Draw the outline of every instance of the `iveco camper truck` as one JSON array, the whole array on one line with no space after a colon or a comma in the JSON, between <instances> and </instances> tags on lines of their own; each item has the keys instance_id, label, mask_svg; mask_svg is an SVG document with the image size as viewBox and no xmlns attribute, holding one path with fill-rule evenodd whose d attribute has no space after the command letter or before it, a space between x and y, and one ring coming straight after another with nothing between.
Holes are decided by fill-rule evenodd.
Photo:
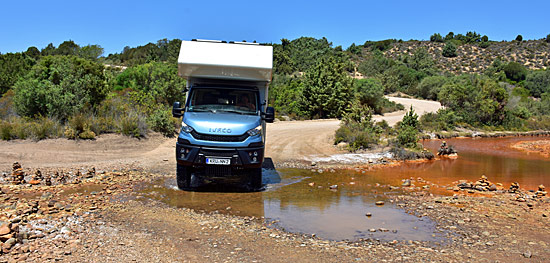
<instances>
[{"instance_id":1,"label":"iveco camper truck","mask_svg":"<svg viewBox=\"0 0 550 263\"><path fill-rule=\"evenodd\" d=\"M238 178L256 189L260 188L262 183L261 170L266 140L266 122L274 122L274 109L267 106L268 86L272 76L272 63L273 51L271 46L263 46L255 43L194 40L182 42L178 60L178 74L187 80L187 91L185 105L175 101L173 108L173 117L182 117L182 127L177 140L176 150L177 170L177 184L180 189L190 188L193 176L212 179L219 178Z\"/></svg>"}]
</instances>

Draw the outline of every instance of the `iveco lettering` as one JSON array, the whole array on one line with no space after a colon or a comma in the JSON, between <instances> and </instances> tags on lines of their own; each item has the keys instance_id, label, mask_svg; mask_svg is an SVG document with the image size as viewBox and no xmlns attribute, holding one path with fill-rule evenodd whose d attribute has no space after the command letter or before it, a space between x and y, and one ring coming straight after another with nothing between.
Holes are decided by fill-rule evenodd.
<instances>
[{"instance_id":1,"label":"iveco lettering","mask_svg":"<svg viewBox=\"0 0 550 263\"><path fill-rule=\"evenodd\" d=\"M180 189L187 189L193 187L191 183L193 178L223 179L231 178L242 179L255 190L262 187L261 169L264 158L266 131L266 123L274 121L274 109L267 106L268 87L272 77L273 50L271 46L263 46L255 43L200 40L182 41L178 62L178 74L187 80L185 105L175 101L173 108L173 116L182 118L182 127L177 140L176 149L177 171L177 184Z\"/></svg>"}]
</instances>

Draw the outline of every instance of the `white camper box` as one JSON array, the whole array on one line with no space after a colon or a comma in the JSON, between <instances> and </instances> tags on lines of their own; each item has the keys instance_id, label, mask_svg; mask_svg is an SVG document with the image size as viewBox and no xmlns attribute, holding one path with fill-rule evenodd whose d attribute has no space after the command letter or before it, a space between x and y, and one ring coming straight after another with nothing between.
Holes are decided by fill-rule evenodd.
<instances>
[{"instance_id":1,"label":"white camper box","mask_svg":"<svg viewBox=\"0 0 550 263\"><path fill-rule=\"evenodd\" d=\"M214 80L223 81L229 83L233 81L241 81L256 82L260 92L260 98L262 102L267 102L268 85L272 78L272 62L273 50L272 46L264 46L253 43L244 43L240 42L232 43L224 43L220 41L213 41L196 40L192 41L182 41L181 47L178 59L178 74L187 80L187 85L190 86L206 80Z\"/></svg>"}]
</instances>

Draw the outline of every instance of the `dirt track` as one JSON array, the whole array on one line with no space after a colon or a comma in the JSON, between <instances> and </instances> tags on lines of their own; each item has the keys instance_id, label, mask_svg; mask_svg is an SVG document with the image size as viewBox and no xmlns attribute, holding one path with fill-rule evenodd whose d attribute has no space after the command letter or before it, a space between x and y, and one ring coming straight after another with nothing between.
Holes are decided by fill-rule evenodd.
<instances>
[{"instance_id":1,"label":"dirt track","mask_svg":"<svg viewBox=\"0 0 550 263\"><path fill-rule=\"evenodd\" d=\"M36 142L26 140L4 141L0 141L0 171L8 171L15 160L30 168L59 167L65 167L73 165L83 166L116 167L121 164L134 164L153 172L173 173L175 164L174 154L175 138L165 138L155 133L144 139L133 139L118 135L108 134L100 136L96 141L74 141L63 139L53 139ZM324 157L341 152L333 146L334 131L338 128L340 121L335 119L325 120L278 122L268 125L267 132L268 136L267 140L266 157L272 158L275 163L294 160L310 160L313 156ZM411 104L419 116L426 112L434 112L442 106L437 102L393 97L389 97L390 100L403 104L407 110ZM401 120L406 111L400 111L380 116L373 116L378 121L383 119L392 125Z\"/></svg>"}]
</instances>

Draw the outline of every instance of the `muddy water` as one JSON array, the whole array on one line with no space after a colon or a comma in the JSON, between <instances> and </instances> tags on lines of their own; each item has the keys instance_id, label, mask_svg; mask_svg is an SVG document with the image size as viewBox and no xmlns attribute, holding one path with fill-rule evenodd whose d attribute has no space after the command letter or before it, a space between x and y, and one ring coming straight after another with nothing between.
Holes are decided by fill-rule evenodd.
<instances>
[{"instance_id":1,"label":"muddy water","mask_svg":"<svg viewBox=\"0 0 550 263\"><path fill-rule=\"evenodd\" d=\"M550 140L550 137L509 137L507 138L453 139L446 140L448 144L453 145L459 153L459 159L445 159L421 163L407 163L397 167L378 170L370 173L374 176L387 183L399 183L402 178L419 177L441 185L449 185L458 180L463 179L474 181L484 174L493 182L499 182L508 187L511 182L518 182L522 188L535 190L539 184L550 185L550 159L537 153L527 153L510 146L521 141ZM425 147L435 153L442 140L430 140L423 143Z\"/></svg>"},{"instance_id":2,"label":"muddy water","mask_svg":"<svg viewBox=\"0 0 550 263\"><path fill-rule=\"evenodd\" d=\"M506 184L516 180L524 187L533 189L539 184L550 185L550 163L548 158L535 154L528 154L508 147L517 141L538 140L542 138L525 138L472 139L452 139L446 141L459 151L459 158L454 160L447 159L420 163L406 163L400 166L367 171L359 170L316 171L296 169L263 170L263 180L266 190L261 192L242 192L234 186L218 185L203 185L196 191L181 191L176 188L174 178L159 181L151 185L147 185L142 191L144 197L159 200L173 206L190 208L200 211L226 213L244 216L264 217L270 222L274 221L275 225L292 232L315 234L322 238L337 240L357 240L363 238L369 238L387 240L416 240L435 241L443 239L444 234L436 232L434 222L428 219L408 214L391 201L391 195L403 194L399 188L390 190L389 186L400 186L403 178L421 178L442 185L450 185L459 179L476 180L483 174L487 175L491 181ZM442 142L435 140L424 142L425 147L435 151ZM437 193L453 194L443 188L432 189ZM374 205L376 201L385 201L385 205L381 206ZM368 218L367 213L373 214Z\"/></svg>"}]
</instances>

